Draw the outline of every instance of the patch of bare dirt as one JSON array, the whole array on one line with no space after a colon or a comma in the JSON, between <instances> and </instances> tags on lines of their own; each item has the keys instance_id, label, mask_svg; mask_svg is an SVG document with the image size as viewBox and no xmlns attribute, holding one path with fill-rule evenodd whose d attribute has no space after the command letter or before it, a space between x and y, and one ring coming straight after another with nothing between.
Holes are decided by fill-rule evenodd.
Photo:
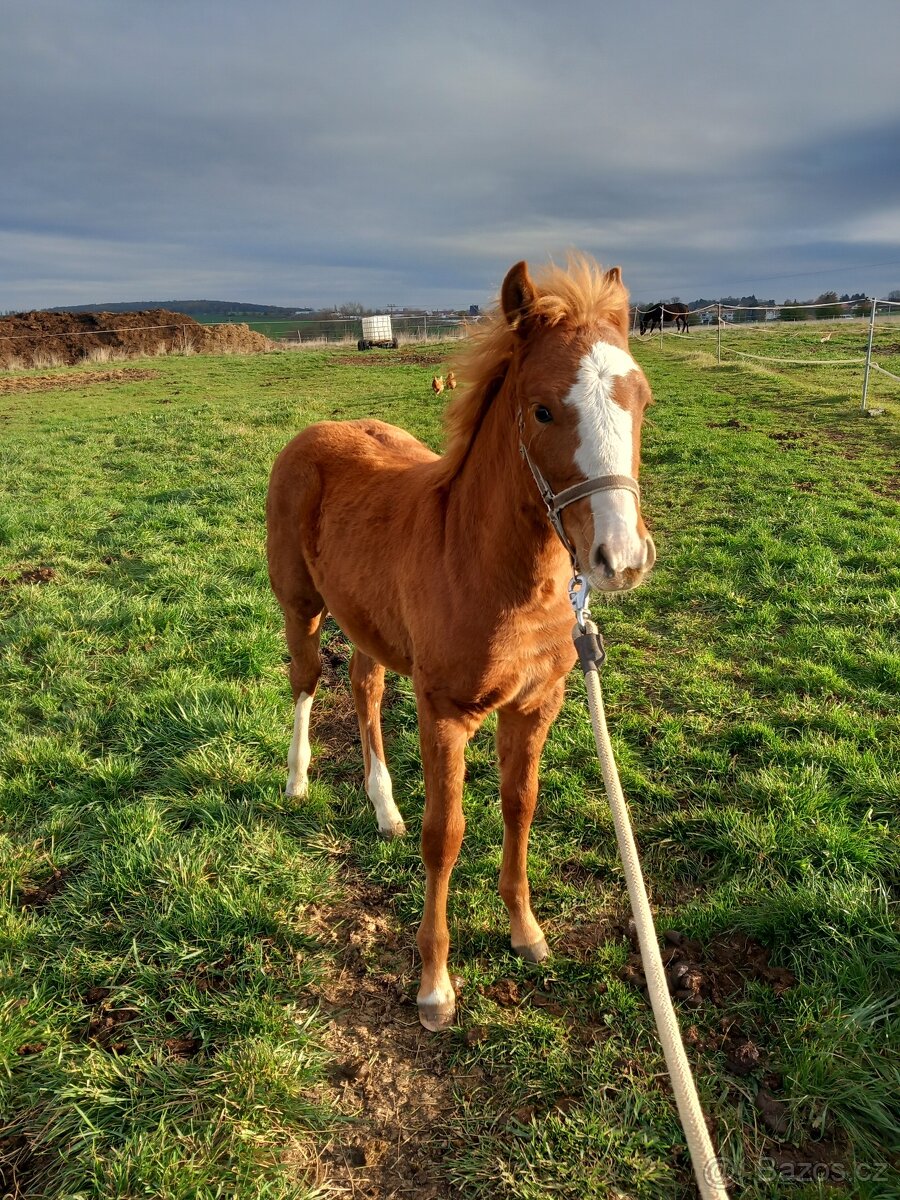
<instances>
[{"instance_id":1,"label":"patch of bare dirt","mask_svg":"<svg viewBox=\"0 0 900 1200\"><path fill-rule=\"evenodd\" d=\"M893 476L887 476L881 483L879 487L872 486L872 491L876 494L888 499L894 499L900 496L900 464L896 472Z\"/></svg>"},{"instance_id":2,"label":"patch of bare dirt","mask_svg":"<svg viewBox=\"0 0 900 1200\"><path fill-rule=\"evenodd\" d=\"M51 568L44 566L25 568L14 578L0 577L0 589L23 585L43 585L51 582L56 579L56 572Z\"/></svg>"},{"instance_id":3,"label":"patch of bare dirt","mask_svg":"<svg viewBox=\"0 0 900 1200\"><path fill-rule=\"evenodd\" d=\"M750 425L735 418L731 418L726 421L707 423L707 427L716 429L723 428L736 429L742 431L747 431L751 428Z\"/></svg>"},{"instance_id":4,"label":"patch of bare dirt","mask_svg":"<svg viewBox=\"0 0 900 1200\"><path fill-rule=\"evenodd\" d=\"M325 1041L334 1063L326 1085L331 1105L351 1120L312 1151L295 1150L295 1165L330 1196L366 1197L377 1200L414 1196L423 1200L441 1200L454 1194L440 1166L451 1144L441 1126L455 1107L444 1039L426 1032L419 1023L414 997L417 975L411 930L398 930L385 912L390 897L345 867L346 894L337 906L312 906L305 914L306 925L319 940L337 952L335 970L311 997L327 1020Z\"/></svg>"},{"instance_id":5,"label":"patch of bare dirt","mask_svg":"<svg viewBox=\"0 0 900 1200\"><path fill-rule=\"evenodd\" d=\"M356 710L347 673L354 648L339 631L322 645L320 654L322 670L319 691L311 712L310 731L321 750L316 756L319 761L327 760L356 769L362 776L362 754Z\"/></svg>"},{"instance_id":6,"label":"patch of bare dirt","mask_svg":"<svg viewBox=\"0 0 900 1200\"><path fill-rule=\"evenodd\" d=\"M126 1005L117 1005L112 998L113 991L110 987L98 986L87 990L83 997L84 1004L91 1009L84 1035L85 1039L99 1046L111 1054L123 1055L135 1050L141 1015L139 1009ZM167 1057L175 1059L189 1059L199 1055L204 1046L200 1037L182 1033L163 1039L159 1042ZM221 990L221 985L213 982L208 989L201 984L211 969L202 964L197 970L199 975L194 981L199 990ZM176 972L175 978L185 978L185 972ZM20 1054L25 1052L21 1047Z\"/></svg>"},{"instance_id":7,"label":"patch of bare dirt","mask_svg":"<svg viewBox=\"0 0 900 1200\"><path fill-rule=\"evenodd\" d=\"M5 1198L10 1197L14 1200L34 1194L31 1187L35 1177L40 1171L41 1162L37 1159L27 1138L21 1134L11 1134L0 1138L0 1194Z\"/></svg>"},{"instance_id":8,"label":"patch of bare dirt","mask_svg":"<svg viewBox=\"0 0 900 1200\"><path fill-rule=\"evenodd\" d=\"M170 1058L189 1059L198 1055L203 1044L198 1037L187 1036L189 1037L173 1037L168 1039L163 1043Z\"/></svg>"},{"instance_id":9,"label":"patch of bare dirt","mask_svg":"<svg viewBox=\"0 0 900 1200\"><path fill-rule=\"evenodd\" d=\"M617 940L624 936L630 936L631 923L628 913L618 909L610 909L589 920L574 923L554 933L553 940L554 952L579 962L587 961L594 956L599 947L612 940ZM571 878L575 872L570 868L566 868L566 879ZM591 886L596 887L596 878L589 876Z\"/></svg>"},{"instance_id":10,"label":"patch of bare dirt","mask_svg":"<svg viewBox=\"0 0 900 1200\"><path fill-rule=\"evenodd\" d=\"M64 869L54 868L52 875L39 886L23 889L19 892L17 900L18 906L24 909L42 909L65 887L70 872Z\"/></svg>"},{"instance_id":11,"label":"patch of bare dirt","mask_svg":"<svg viewBox=\"0 0 900 1200\"><path fill-rule=\"evenodd\" d=\"M667 945L661 954L671 995L691 1007L698 1008L706 1004L718 1006L740 991L752 980L767 983L778 996L797 982L794 976L787 968L769 966L769 951L751 938L741 934L713 939L707 946L674 930L669 930L664 935ZM635 948L622 971L622 978L640 989L646 990L646 982L639 952Z\"/></svg>"},{"instance_id":12,"label":"patch of bare dirt","mask_svg":"<svg viewBox=\"0 0 900 1200\"><path fill-rule=\"evenodd\" d=\"M333 763L355 773L361 778L363 761L358 722L348 674L350 661L354 648L338 628L321 647L320 655L322 671L319 688L310 716L310 731L318 746L316 761ZM392 693L390 680L385 685L383 707L390 705Z\"/></svg>"},{"instance_id":13,"label":"patch of bare dirt","mask_svg":"<svg viewBox=\"0 0 900 1200\"><path fill-rule=\"evenodd\" d=\"M356 356L348 355L336 356L332 361L339 365L360 366L409 365L432 367L444 363L447 359L446 353L422 350L401 351L380 355L369 352L359 352Z\"/></svg>"},{"instance_id":14,"label":"patch of bare dirt","mask_svg":"<svg viewBox=\"0 0 900 1200\"><path fill-rule=\"evenodd\" d=\"M766 1153L782 1181L798 1184L847 1184L856 1177L854 1154L848 1142L828 1138L819 1140L809 1140L798 1146L773 1147ZM888 1164L871 1164L868 1178L876 1183ZM842 1190L840 1194L848 1194Z\"/></svg>"},{"instance_id":15,"label":"patch of bare dirt","mask_svg":"<svg viewBox=\"0 0 900 1200\"><path fill-rule=\"evenodd\" d=\"M75 375L8 376L0 379L0 394L18 392L42 392L54 390L73 390L80 387L103 383L115 383L155 379L160 376L160 371L133 368L92 372L81 372Z\"/></svg>"},{"instance_id":16,"label":"patch of bare dirt","mask_svg":"<svg viewBox=\"0 0 900 1200\"><path fill-rule=\"evenodd\" d=\"M231 969L233 965L233 956L227 954L215 964L198 963L190 972L180 971L175 973L175 978L188 979L198 992L204 993L211 992L224 992L232 990L233 982L231 976Z\"/></svg>"},{"instance_id":17,"label":"patch of bare dirt","mask_svg":"<svg viewBox=\"0 0 900 1200\"><path fill-rule=\"evenodd\" d=\"M118 1008L110 1006L105 998L93 1010L89 1019L86 1034L86 1038L110 1053L120 1055L127 1053L134 1048L134 1038L130 1034L130 1027L134 1027L141 1015L138 1010L127 1006Z\"/></svg>"},{"instance_id":18,"label":"patch of bare dirt","mask_svg":"<svg viewBox=\"0 0 900 1200\"><path fill-rule=\"evenodd\" d=\"M244 324L205 326L184 314L162 309L152 309L129 313L57 313L34 311L0 318L0 368L73 364L106 352L121 355L142 356L181 351L211 354L256 352L274 349L275 343Z\"/></svg>"},{"instance_id":19,"label":"patch of bare dirt","mask_svg":"<svg viewBox=\"0 0 900 1200\"><path fill-rule=\"evenodd\" d=\"M497 981L484 989L484 994L501 1007L514 1007L521 1004L522 998L518 984L512 979L505 978Z\"/></svg>"},{"instance_id":20,"label":"patch of bare dirt","mask_svg":"<svg viewBox=\"0 0 900 1200\"><path fill-rule=\"evenodd\" d=\"M849 461L854 461L860 458L861 454L860 448L847 444L856 440L853 434L838 429L825 427L821 430L822 436L840 448L841 455Z\"/></svg>"},{"instance_id":21,"label":"patch of bare dirt","mask_svg":"<svg viewBox=\"0 0 900 1200\"><path fill-rule=\"evenodd\" d=\"M797 442L803 439L807 436L805 433L797 431L777 431L765 435L770 439L780 443L784 445L788 448L793 448L793 443Z\"/></svg>"}]
</instances>

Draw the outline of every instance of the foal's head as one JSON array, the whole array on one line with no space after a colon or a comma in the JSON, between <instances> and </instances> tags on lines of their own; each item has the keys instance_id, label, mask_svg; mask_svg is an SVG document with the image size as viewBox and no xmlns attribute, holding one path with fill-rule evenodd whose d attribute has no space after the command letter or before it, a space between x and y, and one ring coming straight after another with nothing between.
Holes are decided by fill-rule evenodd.
<instances>
[{"instance_id":1,"label":"foal's head","mask_svg":"<svg viewBox=\"0 0 900 1200\"><path fill-rule=\"evenodd\" d=\"M651 393L646 378L628 351L628 299L618 267L604 273L586 257L572 260L567 271L553 267L535 283L523 261L508 272L501 291L501 309L513 336L509 377L515 389L522 443L530 460L554 494L596 477L622 477L622 487L607 479L604 489L571 502L559 515L580 569L595 590L612 592L628 590L638 585L655 562L655 548L642 519L636 482L639 470L641 424Z\"/></svg>"}]
</instances>

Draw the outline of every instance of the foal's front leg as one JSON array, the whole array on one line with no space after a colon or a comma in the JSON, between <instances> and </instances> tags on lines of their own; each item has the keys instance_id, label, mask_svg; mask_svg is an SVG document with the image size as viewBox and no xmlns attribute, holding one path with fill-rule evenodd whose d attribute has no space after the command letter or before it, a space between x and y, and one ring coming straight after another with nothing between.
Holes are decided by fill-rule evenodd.
<instances>
[{"instance_id":1,"label":"foal's front leg","mask_svg":"<svg viewBox=\"0 0 900 1200\"><path fill-rule=\"evenodd\" d=\"M527 961L539 962L548 956L549 950L542 931L531 910L527 865L529 833L538 794L538 771L540 755L550 726L560 710L564 694L564 681L553 686L534 709L505 708L498 714L497 743L501 777L501 797L504 826L503 851L499 890L509 912L512 949Z\"/></svg>"},{"instance_id":2,"label":"foal's front leg","mask_svg":"<svg viewBox=\"0 0 900 1200\"><path fill-rule=\"evenodd\" d=\"M422 962L422 972L417 1000L420 1021L428 1030L439 1031L452 1025L455 1017L455 994L448 971L449 933L447 922L447 904L450 876L462 843L465 825L462 804L465 745L474 728L460 715L439 713L427 696L417 696L418 715L426 796L422 833L422 853L426 874L425 910L416 938Z\"/></svg>"}]
</instances>

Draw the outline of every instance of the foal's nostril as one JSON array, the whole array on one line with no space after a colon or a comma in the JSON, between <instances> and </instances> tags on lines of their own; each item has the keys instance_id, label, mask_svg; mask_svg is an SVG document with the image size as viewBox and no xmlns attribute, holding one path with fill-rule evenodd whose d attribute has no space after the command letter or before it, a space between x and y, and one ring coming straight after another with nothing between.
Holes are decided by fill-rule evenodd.
<instances>
[{"instance_id":1,"label":"foal's nostril","mask_svg":"<svg viewBox=\"0 0 900 1200\"><path fill-rule=\"evenodd\" d=\"M605 544L601 544L595 548L593 554L594 566L599 569L602 569L607 577L611 578L615 575L615 571L611 564L608 554L607 548Z\"/></svg>"}]
</instances>

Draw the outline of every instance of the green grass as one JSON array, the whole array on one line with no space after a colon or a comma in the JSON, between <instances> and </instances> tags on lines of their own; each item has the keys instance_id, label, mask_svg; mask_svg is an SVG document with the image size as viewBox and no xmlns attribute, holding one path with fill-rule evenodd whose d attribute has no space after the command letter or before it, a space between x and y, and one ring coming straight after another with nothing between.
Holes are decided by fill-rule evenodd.
<instances>
[{"instance_id":1,"label":"green grass","mask_svg":"<svg viewBox=\"0 0 900 1200\"><path fill-rule=\"evenodd\" d=\"M740 365L746 370L778 375L793 390L797 388L813 397L816 393L832 393L859 407L862 399L864 366L869 335L869 320L861 318L833 320L727 325L719 333L714 326L692 325L688 336L665 334L662 353L709 364L714 356L726 365ZM872 361L900 378L900 316L879 314L873 332ZM900 384L873 369L870 373L867 406L873 408L885 406L896 416L900 415ZM656 348L659 344L658 333L646 334L643 341Z\"/></svg>"},{"instance_id":2,"label":"green grass","mask_svg":"<svg viewBox=\"0 0 900 1200\"><path fill-rule=\"evenodd\" d=\"M320 1086L328 1065L321 1019L305 997L334 968L305 913L310 902L341 901L341 855L389 897L384 902L411 942L423 895L417 840L423 799L412 690L396 680L385 722L389 760L411 836L403 843L379 843L354 767L323 759L308 804L282 797L291 716L281 628L264 569L262 508L268 470L278 448L307 421L374 412L439 445L441 412L429 389L431 370L401 353L358 364L347 353L305 352L246 358L153 360L157 380L80 388L78 367L64 371L72 390L0 396L0 846L2 986L0 1140L7 1186L31 1197L306 1197L315 1191L292 1166L291 1146L318 1141L345 1117ZM646 431L642 487L660 559L652 580L633 596L596 608L610 651L603 682L614 743L659 921L715 947L725 935L749 934L798 980L781 995L757 979L716 1003L682 1011L700 1090L742 1197L900 1196L896 995L900 954L891 902L898 881L900 528L897 518L898 407L879 380L885 417L865 420L842 376L716 365L692 329L690 338L637 349L657 396ZM621 977L628 953L624 888L579 680L572 678L568 702L547 746L530 866L536 911L557 953L533 969L511 957L496 882L501 831L490 721L469 750L467 832L452 891L453 963L464 979L459 1030L444 1040L448 1067L465 1079L446 1118L445 1178L455 1194L500 1200L625 1195L653 1200L693 1194L647 1002ZM746 1078L729 1072L721 1022L736 1022L764 1053L765 1068ZM768 1163L780 1154L835 1164L829 1185L773 1181ZM764 1073L783 1106L784 1134L772 1137L752 1099ZM57 892L38 905L26 899L58 869ZM502 1007L491 993L513 981L524 1002ZM44 565L56 576L44 585L18 582L24 571ZM98 1010L119 1013L111 1030L92 1023Z\"/></svg>"}]
</instances>

